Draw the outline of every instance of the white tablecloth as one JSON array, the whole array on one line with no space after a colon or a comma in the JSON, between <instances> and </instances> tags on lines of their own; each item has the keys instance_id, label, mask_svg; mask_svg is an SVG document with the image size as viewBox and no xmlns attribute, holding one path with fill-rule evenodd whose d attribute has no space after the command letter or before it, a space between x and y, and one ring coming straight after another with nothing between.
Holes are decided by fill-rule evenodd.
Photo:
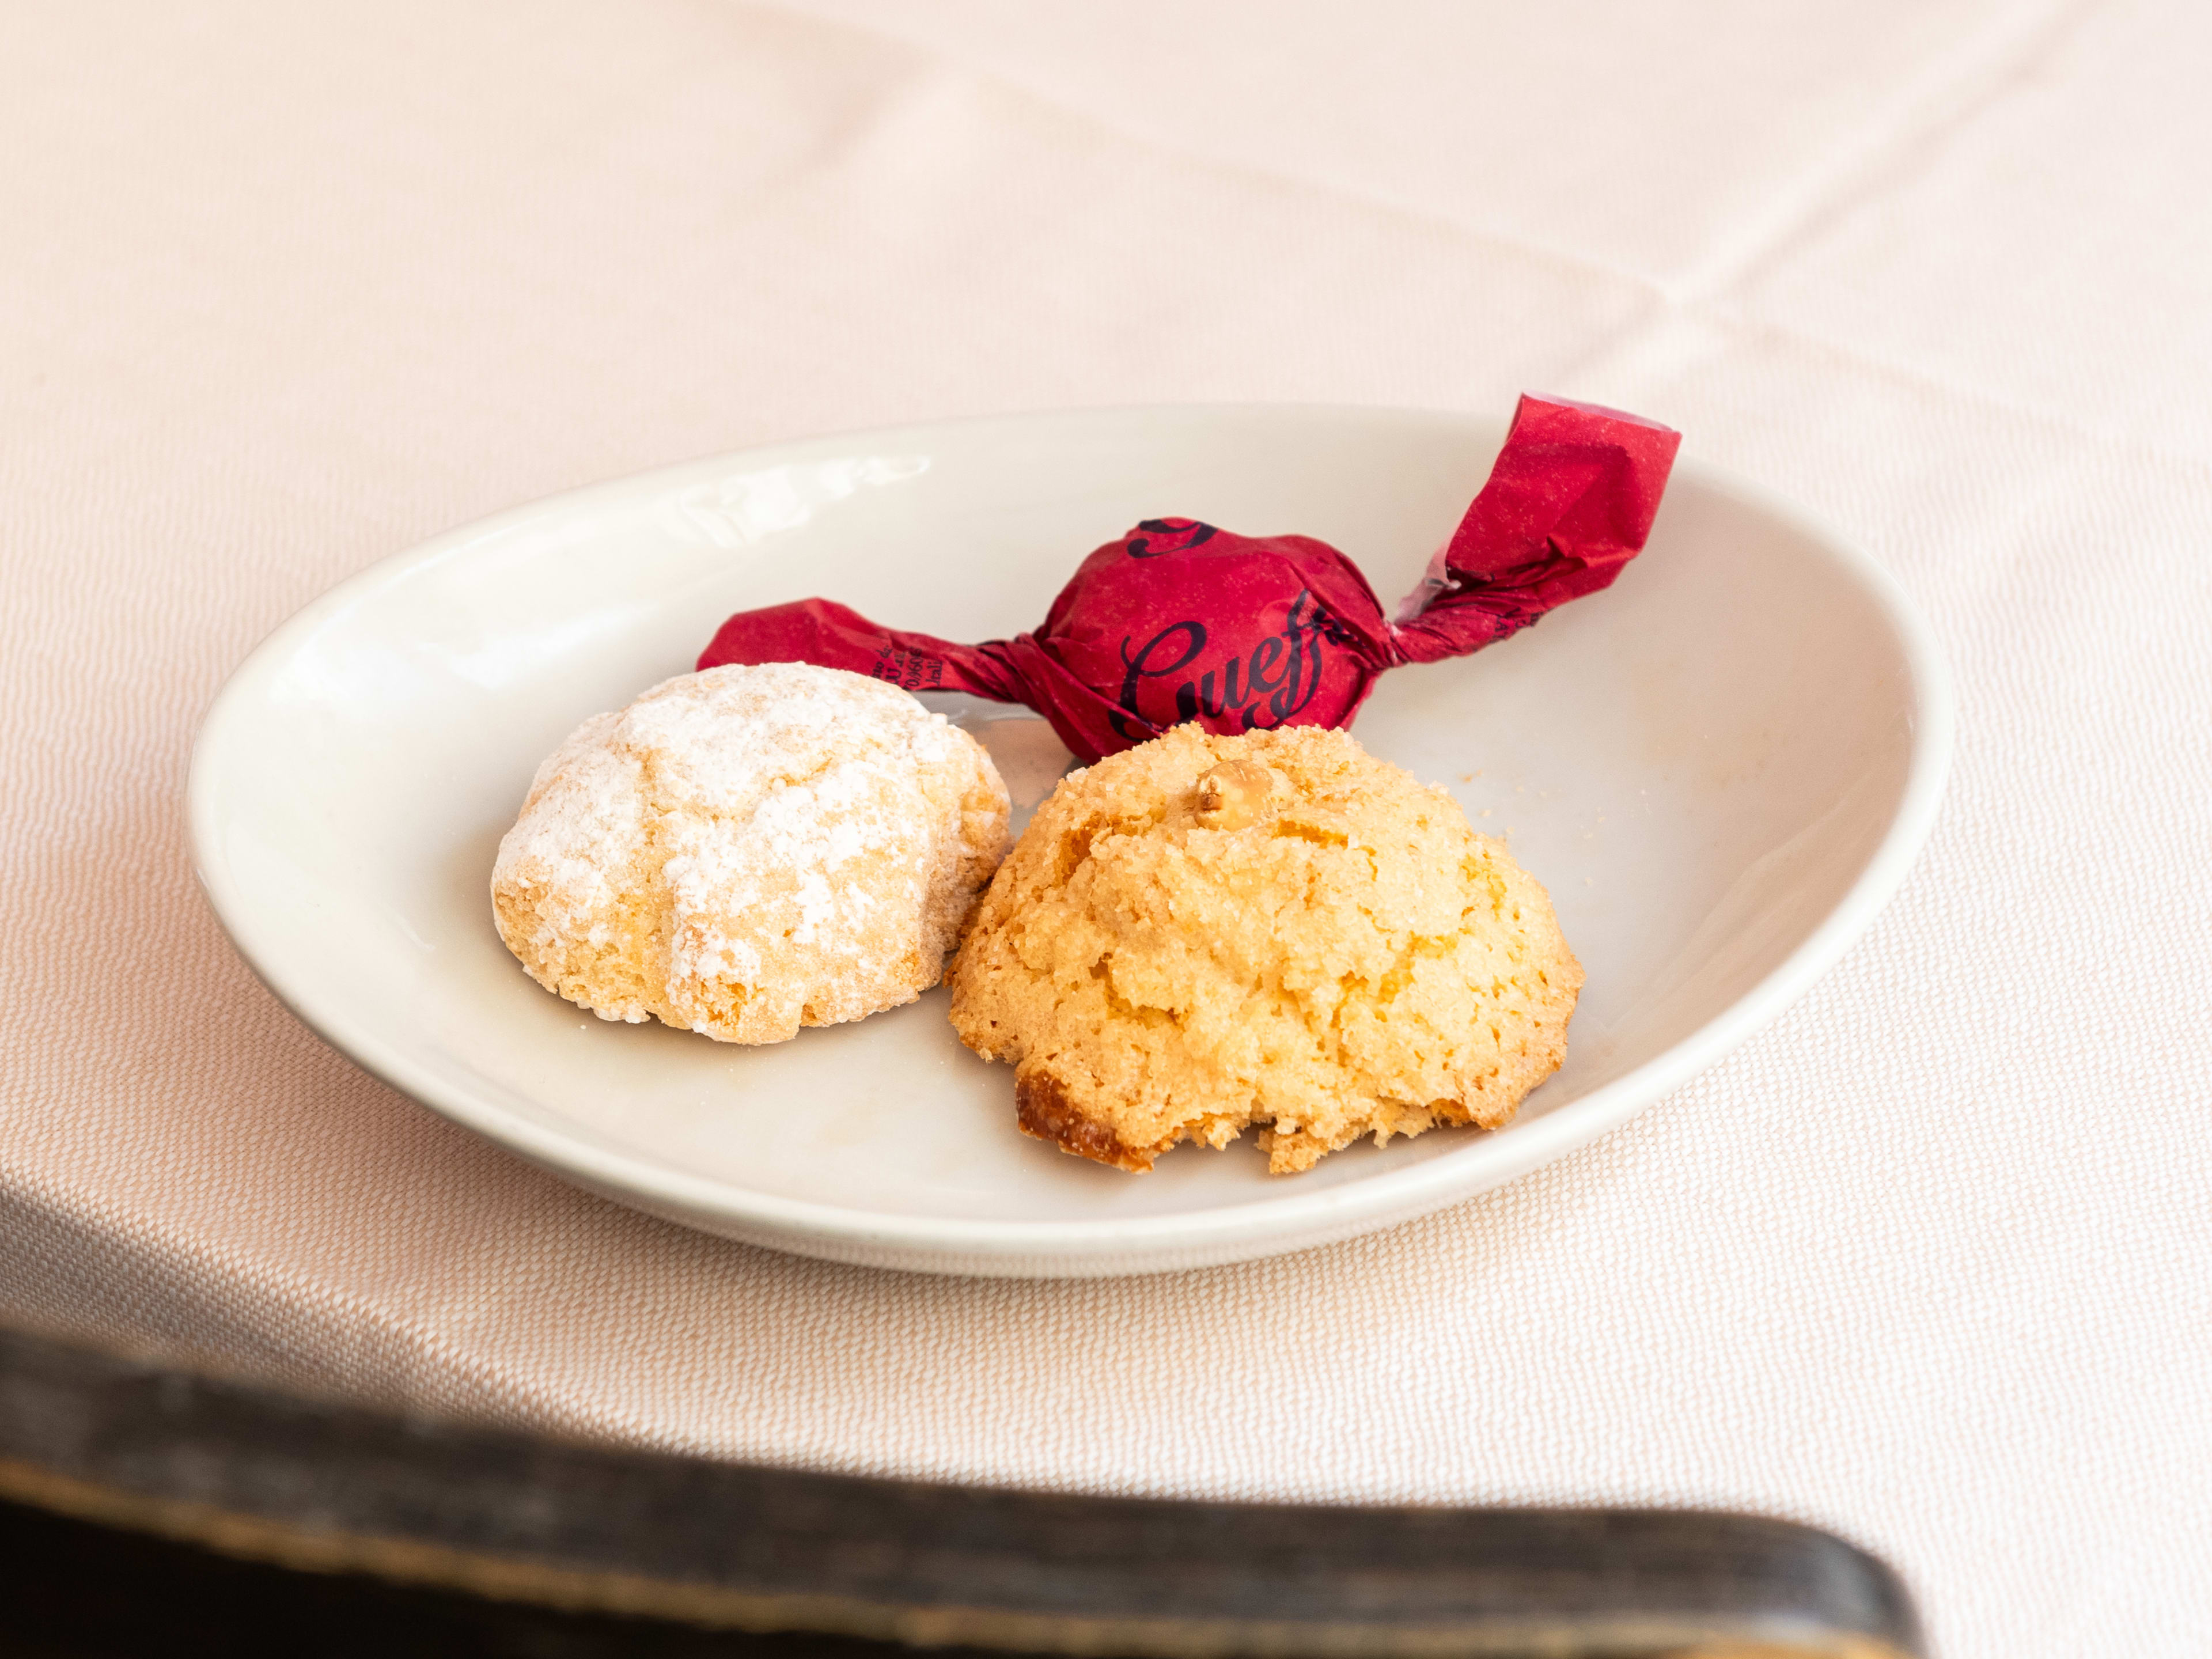
<instances>
[{"instance_id":1,"label":"white tablecloth","mask_svg":"<svg viewBox=\"0 0 2212 1659\"><path fill-rule=\"evenodd\" d=\"M2203 1653L2212 1616L2212 10L2186 0L1916 0L1027 6L1004 0L131 6L86 3L14 14L0 86L0 556L6 559L0 1319L329 1395L729 1457L1054 1488L1292 1498L1743 1505L1837 1528L1901 1566L1948 1659ZM1895 907L1812 997L1723 1066L1585 1152L1434 1219L1319 1253L1170 1279L1081 1284L941 1281L825 1267L699 1237L591 1198L434 1119L320 1046L252 981L193 890L179 806L191 731L216 685L270 627L338 578L446 526L576 483L783 435L961 413L1140 400L1329 399L1504 411L1523 387L1618 403L1680 427L1689 452L1798 496L1864 541L1928 610L1960 677L1962 736L1945 819Z\"/></svg>"}]
</instances>

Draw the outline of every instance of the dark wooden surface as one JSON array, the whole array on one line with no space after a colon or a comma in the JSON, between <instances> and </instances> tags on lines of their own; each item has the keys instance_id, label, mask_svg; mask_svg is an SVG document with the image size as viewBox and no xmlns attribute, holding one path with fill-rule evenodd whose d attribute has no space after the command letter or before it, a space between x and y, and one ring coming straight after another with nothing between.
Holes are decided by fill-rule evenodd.
<instances>
[{"instance_id":1,"label":"dark wooden surface","mask_svg":"<svg viewBox=\"0 0 2212 1659\"><path fill-rule=\"evenodd\" d=\"M1702 1656L1820 1654L1861 1659L1922 1652L1910 1598L1883 1564L1826 1534L1762 1517L1676 1511L1363 1509L1186 1504L1014 1493L849 1479L625 1453L325 1407L0 1334L0 1498L289 1568L353 1576L315 1581L151 1544L132 1546L141 1571L260 1574L258 1595L306 1611L314 1595L350 1597L358 1629L412 1616L450 1632L391 1637L378 1650L550 1652L883 1654L882 1641L1094 1654Z\"/></svg>"},{"instance_id":2,"label":"dark wooden surface","mask_svg":"<svg viewBox=\"0 0 2212 1659\"><path fill-rule=\"evenodd\" d=\"M349 1574L306 1573L221 1555L189 1544L101 1527L23 1505L0 1503L0 1659L189 1659L189 1656L294 1656L300 1659L912 1659L912 1650L854 1638L719 1631L643 1618L569 1613Z\"/></svg>"}]
</instances>

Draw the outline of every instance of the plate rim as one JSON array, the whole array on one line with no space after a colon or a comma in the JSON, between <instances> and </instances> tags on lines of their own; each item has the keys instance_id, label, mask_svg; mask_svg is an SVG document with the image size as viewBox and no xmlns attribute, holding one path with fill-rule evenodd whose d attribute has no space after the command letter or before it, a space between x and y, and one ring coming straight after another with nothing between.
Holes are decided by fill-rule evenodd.
<instances>
[{"instance_id":1,"label":"plate rim","mask_svg":"<svg viewBox=\"0 0 2212 1659\"><path fill-rule=\"evenodd\" d=\"M1848 890L1799 945L1753 987L1660 1054L1575 1101L1498 1137L1344 1185L1164 1215L1042 1221L890 1215L759 1192L580 1141L438 1079L329 1001L299 994L221 858L215 760L224 732L271 666L330 616L358 598L493 534L710 468L765 465L823 445L921 443L949 433L1105 421L1123 423L1208 416L1395 422L1496 441L1506 422L1467 411L1333 404L1228 402L1134 404L974 416L776 440L611 477L520 504L443 532L380 559L318 595L273 629L233 670L204 711L193 738L186 800L193 868L203 893L234 946L262 984L311 1031L390 1087L513 1152L608 1197L695 1227L817 1258L917 1271L1029 1277L1101 1276L1170 1271L1283 1254L1420 1217L1527 1173L1611 1131L1722 1060L1773 1021L1833 966L1895 896L1939 818L1955 744L1955 689L1951 670L1930 627L1896 576L1823 517L1766 486L1686 453L1674 473L1779 521L1839 566L1871 599L1899 643L1910 684L1911 749L1905 786L1887 831Z\"/></svg>"}]
</instances>

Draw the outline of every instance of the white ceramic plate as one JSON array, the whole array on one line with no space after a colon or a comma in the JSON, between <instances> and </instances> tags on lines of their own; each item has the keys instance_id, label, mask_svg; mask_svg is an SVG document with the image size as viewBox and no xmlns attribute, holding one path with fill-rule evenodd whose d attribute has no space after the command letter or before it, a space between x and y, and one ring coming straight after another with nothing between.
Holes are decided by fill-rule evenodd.
<instances>
[{"instance_id":1,"label":"white ceramic plate","mask_svg":"<svg viewBox=\"0 0 2212 1659\"><path fill-rule=\"evenodd\" d=\"M841 1261L945 1273L1097 1276L1213 1264L1309 1246L1417 1216L1522 1174L1590 1139L1711 1065L1797 997L1868 925L1899 884L1935 818L1950 749L1951 696L1938 652L1897 586L1862 553L1767 495L1684 461L1645 551L1613 587L1473 658L1388 674L1357 725L1370 750L1451 789L1547 886L1588 976L1564 1066L1501 1132L1450 1131L1336 1154L1307 1176L1270 1179L1249 1139L1223 1153L1187 1147L1141 1178L1079 1162L1017 1133L1010 1069L975 1060L951 1034L942 989L903 1009L760 1050L598 1020L538 988L506 952L490 925L489 865L538 760L580 720L687 668L727 611L817 593L854 603L881 621L974 640L1032 627L1079 557L1142 517L1183 514L1246 532L1318 534L1358 559L1388 605L1410 586L1486 476L1503 426L1443 415L1301 407L1079 412L963 422L806 441L712 459L577 491L454 532L375 566L292 617L240 670L209 712L193 759L190 808L200 877L220 917L260 976L313 1028L376 1074L463 1125L623 1202L738 1239ZM1022 805L1048 790L1067 757L1024 709L980 726Z\"/></svg>"}]
</instances>

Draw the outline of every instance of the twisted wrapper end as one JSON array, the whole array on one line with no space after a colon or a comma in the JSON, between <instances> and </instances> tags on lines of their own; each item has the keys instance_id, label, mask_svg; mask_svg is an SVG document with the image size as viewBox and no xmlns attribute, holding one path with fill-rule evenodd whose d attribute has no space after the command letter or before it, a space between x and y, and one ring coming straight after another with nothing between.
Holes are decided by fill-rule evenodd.
<instances>
[{"instance_id":1,"label":"twisted wrapper end","mask_svg":"<svg viewBox=\"0 0 2212 1659\"><path fill-rule=\"evenodd\" d=\"M796 660L860 673L915 691L951 690L1030 707L1049 722L1060 740L1087 765L1103 753L1093 733L1111 730L1114 717L1139 731L1127 740L1133 743L1158 734L1159 729L1130 716L1052 657L1031 633L968 646L915 631L885 629L835 600L811 599L736 614L723 623L696 664L699 671L726 665Z\"/></svg>"},{"instance_id":2,"label":"twisted wrapper end","mask_svg":"<svg viewBox=\"0 0 2212 1659\"><path fill-rule=\"evenodd\" d=\"M1393 666L1465 654L1516 633L1553 608L1608 586L1647 540L1681 439L1677 431L1626 412L1568 400L1523 395L1492 474L1389 630Z\"/></svg>"}]
</instances>

